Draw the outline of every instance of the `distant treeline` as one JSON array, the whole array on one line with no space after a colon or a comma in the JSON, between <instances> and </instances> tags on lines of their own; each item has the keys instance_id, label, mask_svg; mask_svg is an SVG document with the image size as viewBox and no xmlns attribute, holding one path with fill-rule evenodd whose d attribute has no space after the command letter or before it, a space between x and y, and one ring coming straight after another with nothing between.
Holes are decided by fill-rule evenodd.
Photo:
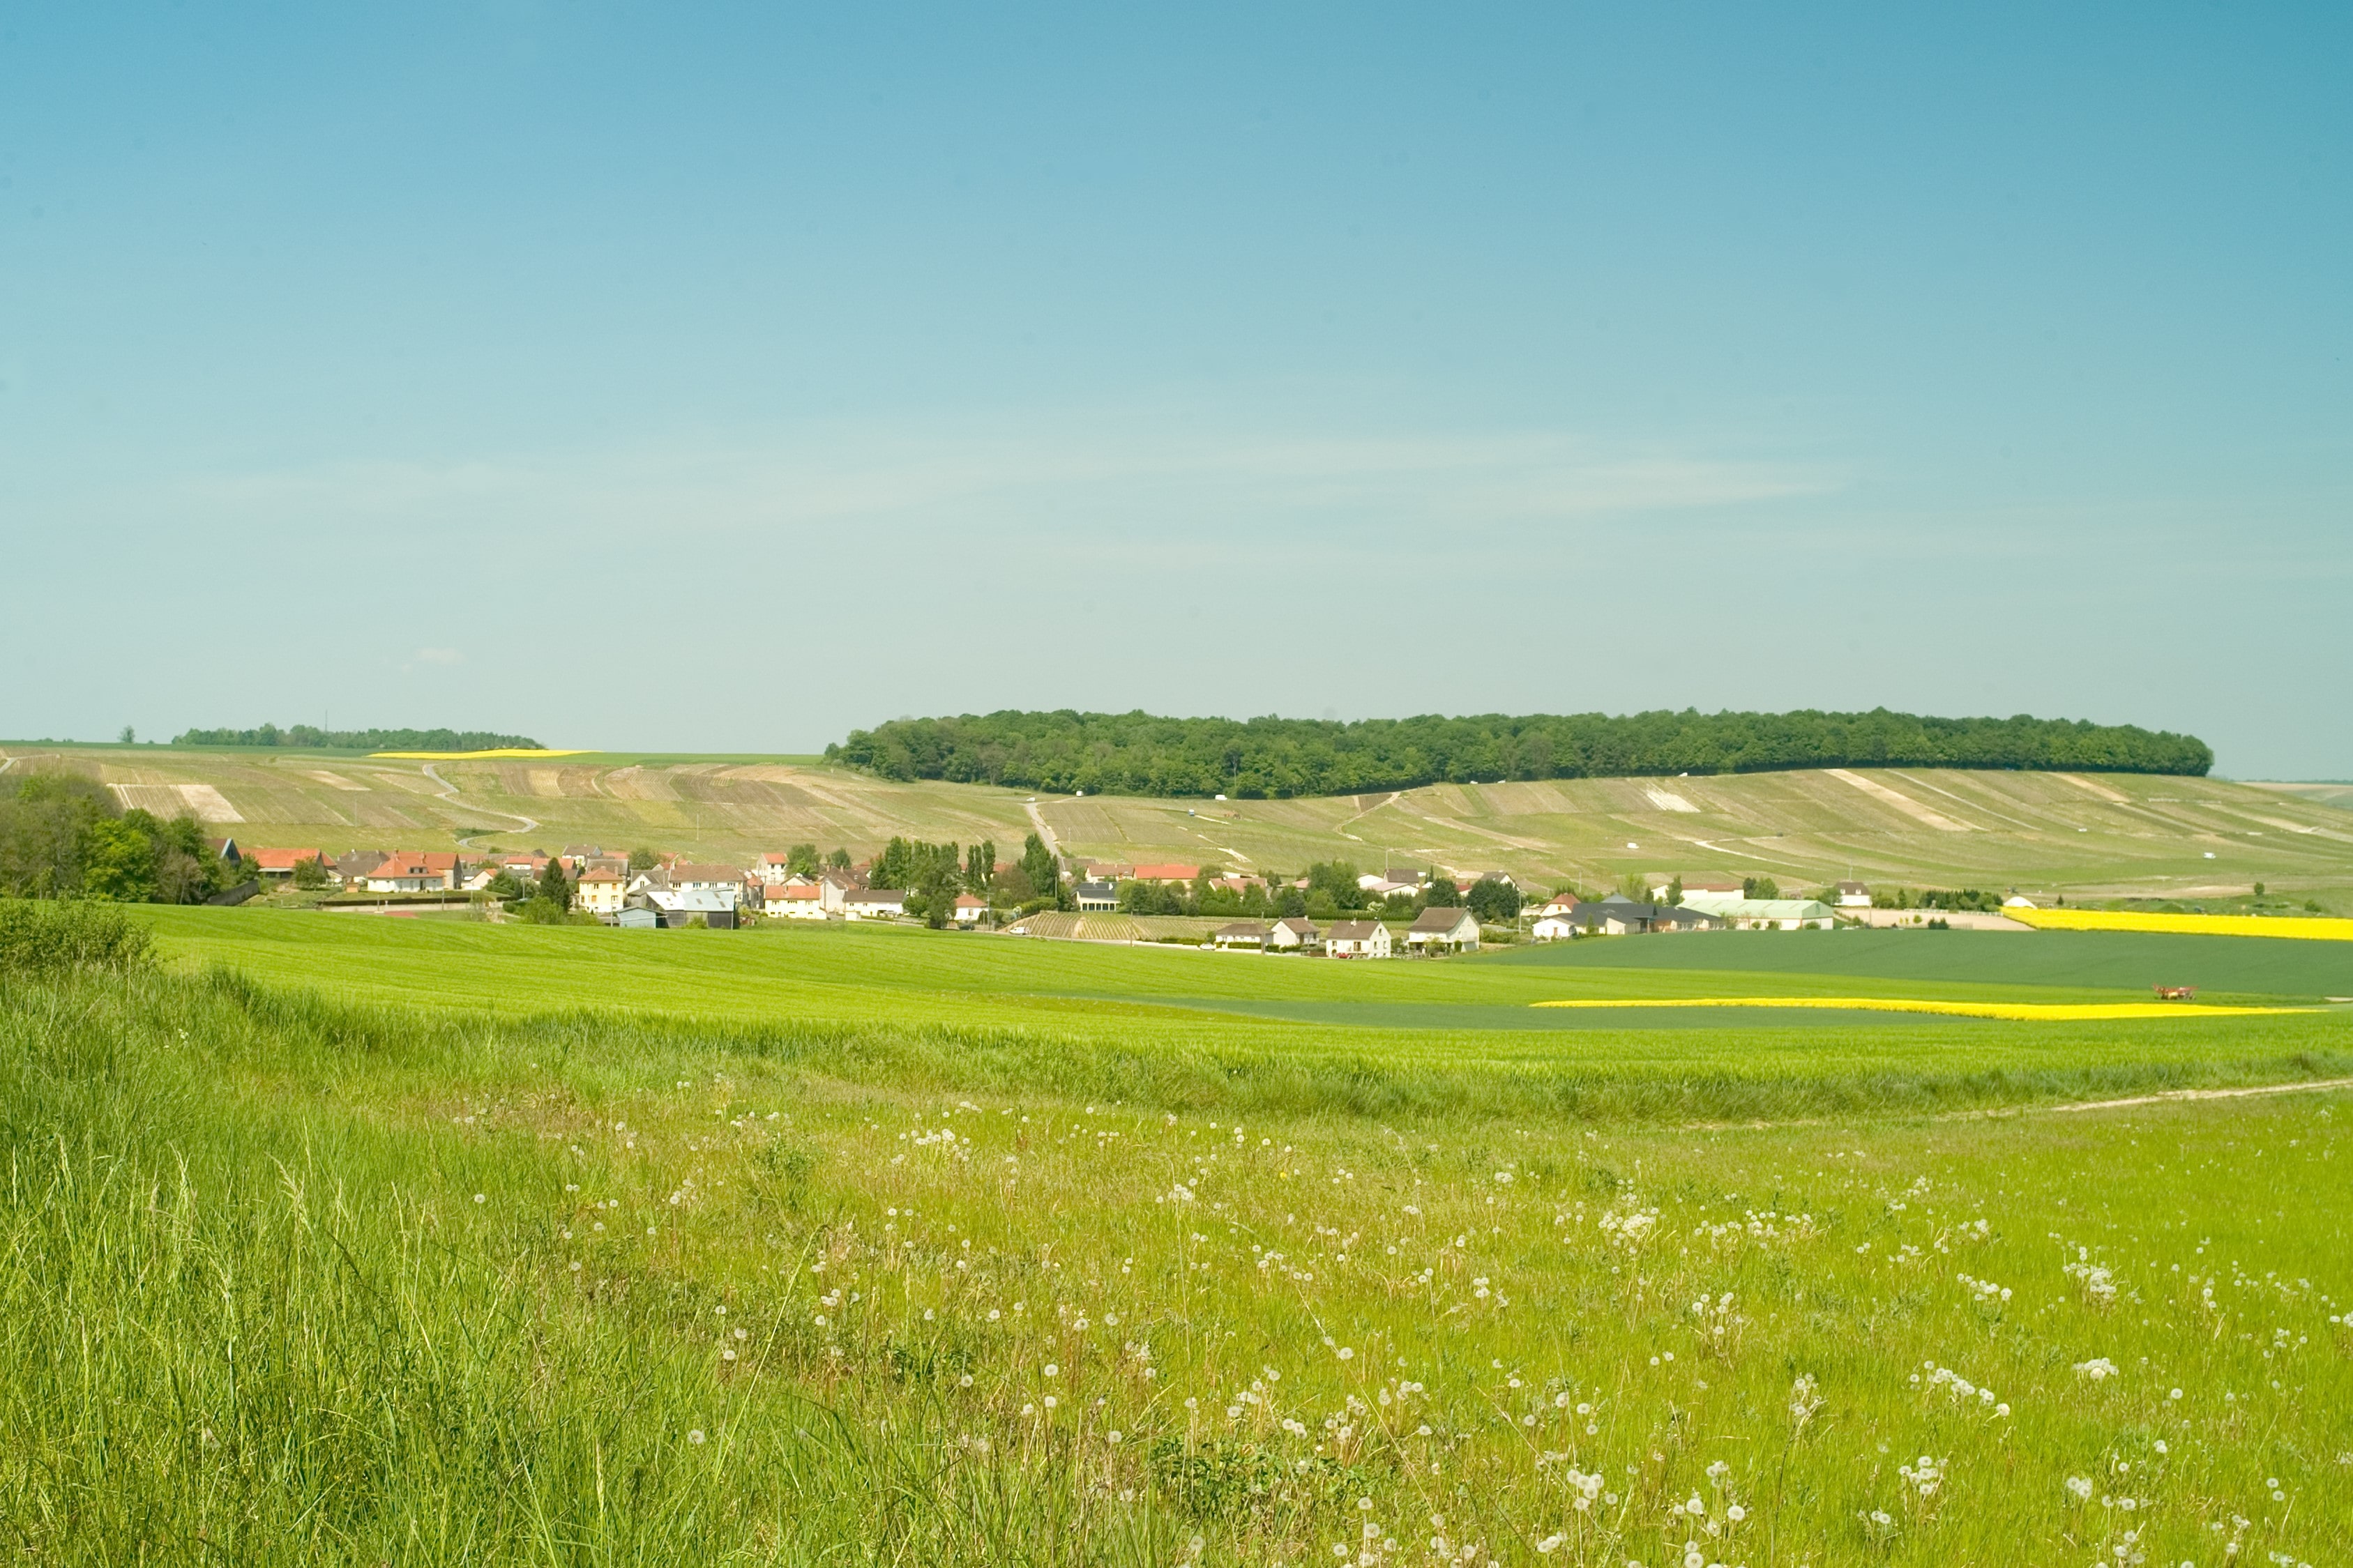
<instances>
[{"instance_id":1,"label":"distant treeline","mask_svg":"<svg viewBox=\"0 0 2353 1568\"><path fill-rule=\"evenodd\" d=\"M379 729L332 731L301 723L283 730L267 723L254 729L190 729L174 737L172 744L185 746L284 747L365 751L471 751L499 749L542 750L539 742L523 736L445 729Z\"/></svg>"},{"instance_id":2,"label":"distant treeline","mask_svg":"<svg viewBox=\"0 0 2353 1568\"><path fill-rule=\"evenodd\" d=\"M1727 773L1838 766L1894 766L2097 771L2202 775L2212 766L2211 749L2190 735L2037 717L1940 719L1878 710L1865 713L1657 711L1629 715L1422 717L1345 722L1273 718L1246 720L1006 710L983 716L898 720L852 733L826 755L890 778L978 782L1045 790L1164 796L1282 797L1364 793L1451 782Z\"/></svg>"}]
</instances>

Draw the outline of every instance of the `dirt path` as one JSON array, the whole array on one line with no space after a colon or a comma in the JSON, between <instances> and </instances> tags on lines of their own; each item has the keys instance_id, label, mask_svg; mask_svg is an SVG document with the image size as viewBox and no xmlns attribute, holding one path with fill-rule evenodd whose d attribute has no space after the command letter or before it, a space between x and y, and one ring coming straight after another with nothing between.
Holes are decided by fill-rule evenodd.
<instances>
[{"instance_id":1,"label":"dirt path","mask_svg":"<svg viewBox=\"0 0 2353 1568\"><path fill-rule=\"evenodd\" d=\"M2353 1078L2336 1079L2241 1088L2182 1089L2096 1101L2069 1103L2042 1108L2054 1112L2073 1112L2116 1109L2166 1102L2255 1097L2353 1088Z\"/></svg>"},{"instance_id":2,"label":"dirt path","mask_svg":"<svg viewBox=\"0 0 2353 1568\"><path fill-rule=\"evenodd\" d=\"M537 820L522 815L492 808L477 806L461 802L459 790L440 774L432 763L422 765L421 773L441 787L440 800L461 803L466 810L481 814L507 816L522 825L522 832L535 832L541 825ZM471 848L470 840L494 831L487 829L459 836L456 840L461 847Z\"/></svg>"},{"instance_id":3,"label":"dirt path","mask_svg":"<svg viewBox=\"0 0 2353 1568\"><path fill-rule=\"evenodd\" d=\"M1060 860L1061 854L1056 834L1045 819L1038 803L1033 800L1026 804L1025 809L1029 817L1035 826L1046 848Z\"/></svg>"}]
</instances>

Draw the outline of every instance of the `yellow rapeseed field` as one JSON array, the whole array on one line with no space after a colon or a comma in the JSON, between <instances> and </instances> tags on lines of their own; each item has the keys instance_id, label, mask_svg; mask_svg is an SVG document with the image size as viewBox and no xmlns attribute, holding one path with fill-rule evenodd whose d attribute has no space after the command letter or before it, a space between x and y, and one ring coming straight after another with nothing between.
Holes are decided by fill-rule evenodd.
<instances>
[{"instance_id":1,"label":"yellow rapeseed field","mask_svg":"<svg viewBox=\"0 0 2353 1568\"><path fill-rule=\"evenodd\" d=\"M1651 998L1548 1000L1531 1004L1538 1007L1583 1008L1676 1008L1710 1007L1799 1008L1936 1014L2019 1021L2073 1021L2181 1017L2210 1017L2306 1011L2310 1009L2168 1003L2052 1004L1863 997L1799 997Z\"/></svg>"},{"instance_id":2,"label":"yellow rapeseed field","mask_svg":"<svg viewBox=\"0 0 2353 1568\"><path fill-rule=\"evenodd\" d=\"M2268 917L2055 909L2004 909L2003 915L2037 929L2207 934L2314 940L2353 941L2353 920L2329 917Z\"/></svg>"}]
</instances>

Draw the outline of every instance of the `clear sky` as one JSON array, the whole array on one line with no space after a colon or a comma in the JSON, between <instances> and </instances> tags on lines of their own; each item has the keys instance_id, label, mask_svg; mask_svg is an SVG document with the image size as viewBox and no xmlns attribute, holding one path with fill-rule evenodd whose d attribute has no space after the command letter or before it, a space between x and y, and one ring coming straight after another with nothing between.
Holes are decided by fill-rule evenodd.
<instances>
[{"instance_id":1,"label":"clear sky","mask_svg":"<svg viewBox=\"0 0 2353 1568\"><path fill-rule=\"evenodd\" d=\"M0 6L0 735L95 738L268 721L498 727L565 745L796 752L890 716L1023 706L1317 715L1803 706L2073 716L2196 731L2237 776L2353 777L2353 11L2332 5L742 6Z\"/></svg>"}]
</instances>

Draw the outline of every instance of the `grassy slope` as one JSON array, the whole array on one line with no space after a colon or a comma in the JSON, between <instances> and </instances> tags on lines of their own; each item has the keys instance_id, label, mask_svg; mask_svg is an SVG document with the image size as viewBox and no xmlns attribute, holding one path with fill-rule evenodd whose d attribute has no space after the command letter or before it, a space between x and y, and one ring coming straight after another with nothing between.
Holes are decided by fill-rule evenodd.
<instances>
[{"instance_id":1,"label":"grassy slope","mask_svg":"<svg viewBox=\"0 0 2353 1568\"><path fill-rule=\"evenodd\" d=\"M2353 1507L2348 1331L2353 1212L2341 1095L1944 1122L1650 1130L1405 1110L1226 1119L1082 1100L1065 1064L1041 1057L1008 1079L973 1042L940 1041L936 1081L843 1074L854 1060L776 1058L687 1021L486 1023L270 994L227 980L0 991L0 1114L16 1136L0 1215L0 1515L21 1554L45 1562L681 1563L685 1562L1216 1563L1421 1562L1433 1534L1501 1563L1720 1562L1904 1564L2058 1561L2325 1562ZM1898 1471L1926 1454L1940 1472L1930 1490ZM1793 1378L1820 1404L1792 1422ZM1604 1219L1650 1218L1639 1244Z\"/></svg>"},{"instance_id":2,"label":"grassy slope","mask_svg":"<svg viewBox=\"0 0 2353 1568\"><path fill-rule=\"evenodd\" d=\"M1007 1075L1054 1059L1091 1091L1163 1095L1186 1103L1302 1107L1306 1064L1345 1064L1356 1103L1477 1102L1707 1116L1792 1113L1827 1105L1975 1103L2149 1087L2304 1076L2353 1068L2353 1017L2333 1013L2200 1023L2030 1025L1773 1018L1639 1019L1533 1011L1528 1003L1558 996L1868 994L2098 999L2138 990L2115 984L2131 963L2061 964L2041 984L2005 983L1991 966L1968 976L1903 973L1903 943L1982 942L1984 953L2073 951L2102 938L1903 933L1659 939L1726 955L1811 952L1867 973L1844 974L1470 961L1378 965L1240 957L1180 950L1101 948L878 927L676 934L417 922L311 914L169 910L151 911L169 956L229 963L270 984L323 985L337 994L518 1016L565 1011L670 1016L785 1037L787 1053L824 1052L842 1039L989 1039ZM877 1071L930 1072L922 1048L891 1045ZM1649 946L1593 942L1639 957ZM2246 978L2302 984L2306 974Z\"/></svg>"},{"instance_id":3,"label":"grassy slope","mask_svg":"<svg viewBox=\"0 0 2353 1568\"><path fill-rule=\"evenodd\" d=\"M1666 780L1611 780L1425 788L1396 796L1229 803L1048 798L1039 805L1069 852L1135 860L1206 861L1292 871L1319 858L1509 870L1535 885L1611 883L1627 872L1775 876L1788 885L1815 885L1852 873L1872 881L2090 893L2244 889L2255 881L2353 913L2353 829L2342 810L2290 794L2213 780L1886 770L1862 774L1913 804L1913 811L1820 772ZM554 763L445 763L438 770L460 794L449 802L417 765L308 755L98 748L51 753L133 789L210 783L246 820L235 829L247 841L346 847L446 847L463 833L486 833L485 843L637 845L734 857L807 840L868 854L893 834L963 843L991 837L1008 854L1029 829L1025 794L980 786L879 782L799 759L691 759L591 755Z\"/></svg>"}]
</instances>

